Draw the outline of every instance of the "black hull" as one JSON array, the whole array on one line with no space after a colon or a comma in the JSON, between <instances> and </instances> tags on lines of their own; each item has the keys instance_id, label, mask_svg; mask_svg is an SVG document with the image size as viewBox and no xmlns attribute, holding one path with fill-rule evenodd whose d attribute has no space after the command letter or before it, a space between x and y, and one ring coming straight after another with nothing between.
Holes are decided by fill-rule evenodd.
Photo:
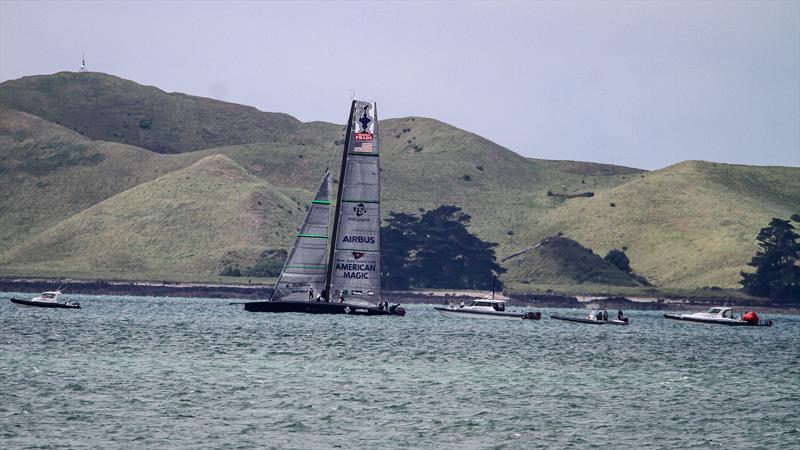
<instances>
[{"instance_id":1,"label":"black hull","mask_svg":"<svg viewBox=\"0 0 800 450\"><path fill-rule=\"evenodd\" d=\"M34 301L13 298L9 300L13 303L26 306L37 307L49 308L72 309L81 309L79 304L70 305L61 303L54 303Z\"/></svg>"},{"instance_id":2,"label":"black hull","mask_svg":"<svg viewBox=\"0 0 800 450\"><path fill-rule=\"evenodd\" d=\"M628 321L608 320L610 321L595 320L583 318L561 316L555 315L549 316L553 319L573 322L589 324L598 325L611 325L628 326Z\"/></svg>"},{"instance_id":3,"label":"black hull","mask_svg":"<svg viewBox=\"0 0 800 450\"><path fill-rule=\"evenodd\" d=\"M712 319L708 319L685 317L669 314L664 314L664 318L672 320L688 322L730 326L772 326L772 320L762 321L756 323L752 323L741 321L742 322L719 321Z\"/></svg>"},{"instance_id":4,"label":"black hull","mask_svg":"<svg viewBox=\"0 0 800 450\"><path fill-rule=\"evenodd\" d=\"M263 301L261 302L255 302L243 303L245 311L256 312L285 313L335 314L363 315L372 316L383 316L388 315L405 316L405 309L398 306L389 308L388 310L370 306L356 305L345 303L306 302L302 301Z\"/></svg>"}]
</instances>

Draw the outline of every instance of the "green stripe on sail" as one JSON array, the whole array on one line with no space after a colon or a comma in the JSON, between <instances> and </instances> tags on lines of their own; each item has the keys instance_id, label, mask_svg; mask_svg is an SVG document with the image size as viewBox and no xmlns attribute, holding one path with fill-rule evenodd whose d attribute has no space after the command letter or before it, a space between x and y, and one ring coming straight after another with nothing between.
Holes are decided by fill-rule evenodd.
<instances>
[{"instance_id":1,"label":"green stripe on sail","mask_svg":"<svg viewBox=\"0 0 800 450\"><path fill-rule=\"evenodd\" d=\"M313 200L312 203L315 204L321 204L330 205L331 203L330 201L320 200Z\"/></svg>"},{"instance_id":2,"label":"green stripe on sail","mask_svg":"<svg viewBox=\"0 0 800 450\"><path fill-rule=\"evenodd\" d=\"M365 200L350 200L342 199L342 202L358 203L362 203L379 204L380 202L381 201Z\"/></svg>"},{"instance_id":3,"label":"green stripe on sail","mask_svg":"<svg viewBox=\"0 0 800 450\"><path fill-rule=\"evenodd\" d=\"M366 156L377 157L380 155L377 153L369 153L363 152L365 153L359 152L349 152L348 154L352 156Z\"/></svg>"},{"instance_id":4,"label":"green stripe on sail","mask_svg":"<svg viewBox=\"0 0 800 450\"><path fill-rule=\"evenodd\" d=\"M298 237L316 238L320 238L327 239L328 237L327 235L313 234L301 234L298 234Z\"/></svg>"}]
</instances>

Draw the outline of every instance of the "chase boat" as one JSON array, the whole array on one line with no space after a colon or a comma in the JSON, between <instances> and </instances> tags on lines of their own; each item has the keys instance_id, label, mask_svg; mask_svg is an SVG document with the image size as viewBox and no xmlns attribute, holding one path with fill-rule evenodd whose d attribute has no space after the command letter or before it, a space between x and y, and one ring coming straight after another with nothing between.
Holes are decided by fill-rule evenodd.
<instances>
[{"instance_id":1,"label":"chase boat","mask_svg":"<svg viewBox=\"0 0 800 450\"><path fill-rule=\"evenodd\" d=\"M464 305L463 302L459 305L452 304L445 306L435 306L434 309L438 311L441 315L449 317L483 318L484 319L510 319L517 320L521 319L532 320L538 320L542 317L540 312L515 312L506 310L506 301L497 299L475 299L468 305Z\"/></svg>"},{"instance_id":2,"label":"chase boat","mask_svg":"<svg viewBox=\"0 0 800 450\"><path fill-rule=\"evenodd\" d=\"M735 317L733 308L729 307L711 307L708 311L677 315L675 314L663 314L666 319L689 322L735 326L772 326L773 320L759 320L758 315L754 312L747 312L739 318Z\"/></svg>"},{"instance_id":3,"label":"chase boat","mask_svg":"<svg viewBox=\"0 0 800 450\"><path fill-rule=\"evenodd\" d=\"M29 300L11 298L10 301L15 304L21 306L56 308L79 309L81 308L78 302L66 300L60 303L62 292L57 290L58 291L45 292L40 295Z\"/></svg>"},{"instance_id":4,"label":"chase boat","mask_svg":"<svg viewBox=\"0 0 800 450\"><path fill-rule=\"evenodd\" d=\"M597 325L614 325L627 326L629 323L629 318L621 316L621 311L617 319L609 319L606 310L593 310L586 318L555 315L549 316L553 319L572 322Z\"/></svg>"}]
</instances>

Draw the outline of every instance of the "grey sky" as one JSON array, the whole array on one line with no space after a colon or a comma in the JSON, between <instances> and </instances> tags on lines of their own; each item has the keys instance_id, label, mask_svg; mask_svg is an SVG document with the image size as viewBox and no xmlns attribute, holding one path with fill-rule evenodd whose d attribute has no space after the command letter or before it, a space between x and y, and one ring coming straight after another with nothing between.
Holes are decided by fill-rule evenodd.
<instances>
[{"instance_id":1,"label":"grey sky","mask_svg":"<svg viewBox=\"0 0 800 450\"><path fill-rule=\"evenodd\" d=\"M169 91L208 96L290 114L304 121L320 120L343 123L352 88L359 98L378 100L380 118L414 115L432 117L476 133L529 157L596 161L653 169L689 159L763 165L800 165L800 1L735 2L422 3L334 3L92 2L24 2L0 0L0 80L77 69L84 51L89 69L108 73Z\"/></svg>"}]
</instances>

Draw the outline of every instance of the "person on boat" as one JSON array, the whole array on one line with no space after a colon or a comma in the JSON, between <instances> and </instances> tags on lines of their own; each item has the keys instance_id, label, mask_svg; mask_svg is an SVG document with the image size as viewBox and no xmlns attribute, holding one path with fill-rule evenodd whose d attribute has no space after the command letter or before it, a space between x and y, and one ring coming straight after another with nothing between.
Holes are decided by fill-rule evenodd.
<instances>
[{"instance_id":1,"label":"person on boat","mask_svg":"<svg viewBox=\"0 0 800 450\"><path fill-rule=\"evenodd\" d=\"M603 310L602 313L602 320L607 321L608 321L608 312L605 310Z\"/></svg>"},{"instance_id":2,"label":"person on boat","mask_svg":"<svg viewBox=\"0 0 800 450\"><path fill-rule=\"evenodd\" d=\"M308 300L311 301L312 301L314 293L314 291L313 287L309 289L308 296Z\"/></svg>"},{"instance_id":3,"label":"person on boat","mask_svg":"<svg viewBox=\"0 0 800 450\"><path fill-rule=\"evenodd\" d=\"M621 321L622 320L624 319L623 311L619 310L618 311L617 319Z\"/></svg>"},{"instance_id":4,"label":"person on boat","mask_svg":"<svg viewBox=\"0 0 800 450\"><path fill-rule=\"evenodd\" d=\"M344 303L345 299L344 297L344 293L342 292L340 292L339 303Z\"/></svg>"},{"instance_id":5,"label":"person on boat","mask_svg":"<svg viewBox=\"0 0 800 450\"><path fill-rule=\"evenodd\" d=\"M596 320L596 314L595 310L592 310L587 317L588 320Z\"/></svg>"}]
</instances>

